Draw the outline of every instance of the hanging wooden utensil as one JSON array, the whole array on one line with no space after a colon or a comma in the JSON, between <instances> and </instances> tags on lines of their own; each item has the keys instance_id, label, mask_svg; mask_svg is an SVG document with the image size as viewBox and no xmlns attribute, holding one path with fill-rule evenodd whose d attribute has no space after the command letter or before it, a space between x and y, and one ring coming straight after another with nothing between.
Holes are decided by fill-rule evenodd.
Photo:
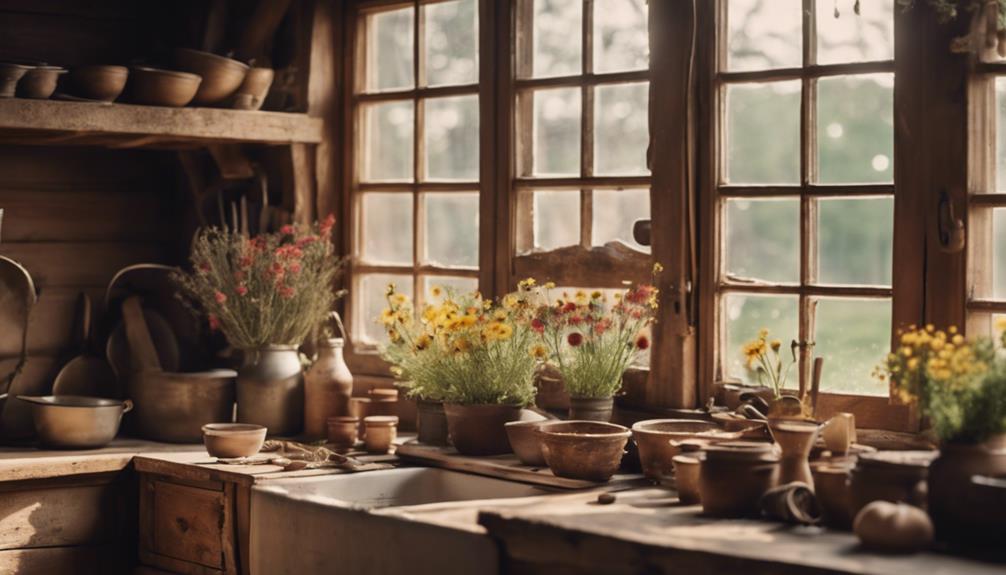
<instances>
[{"instance_id":1,"label":"hanging wooden utensil","mask_svg":"<svg viewBox=\"0 0 1006 575\"><path fill-rule=\"evenodd\" d=\"M99 355L97 337L94 329L91 298L85 293L81 293L78 300L79 314L79 343L78 354L65 364L55 378L52 391L52 395L75 395L95 397L116 398L121 395L117 385L115 375L105 358Z\"/></svg>"}]
</instances>

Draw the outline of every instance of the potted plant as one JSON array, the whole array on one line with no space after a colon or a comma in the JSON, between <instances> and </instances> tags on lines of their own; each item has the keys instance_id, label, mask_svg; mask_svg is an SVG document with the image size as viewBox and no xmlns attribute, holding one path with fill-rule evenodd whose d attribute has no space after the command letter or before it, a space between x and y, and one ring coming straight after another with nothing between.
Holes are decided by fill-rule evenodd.
<instances>
[{"instance_id":1,"label":"potted plant","mask_svg":"<svg viewBox=\"0 0 1006 575\"><path fill-rule=\"evenodd\" d=\"M330 239L334 220L331 216L323 222L310 226L284 226L277 232L253 237L219 228L204 228L198 231L193 241L191 255L192 272L177 272L174 277L183 295L206 314L211 329L221 331L231 346L242 351L244 361L237 380L238 421L265 425L271 434L288 435L299 433L303 425L304 399L302 368L298 348L328 316L339 293L330 288L343 262L335 256Z\"/></svg>"},{"instance_id":2,"label":"potted plant","mask_svg":"<svg viewBox=\"0 0 1006 575\"><path fill-rule=\"evenodd\" d=\"M889 380L902 401L916 404L930 425L930 432L940 443L940 454L929 467L929 510L940 539L962 542L975 542L991 535L981 531L984 510L976 501L971 481L973 475L1006 475L1006 338L1006 331L997 342L989 338L966 341L953 326L944 331L928 325L922 328L913 327L899 336L899 348L891 353L877 375L882 380ZM999 329L1006 328L1001 319Z\"/></svg>"},{"instance_id":3,"label":"potted plant","mask_svg":"<svg viewBox=\"0 0 1006 575\"><path fill-rule=\"evenodd\" d=\"M637 285L613 296L612 301L599 290L588 294L581 290L571 294L565 292L551 304L550 292L555 286L551 282L544 284L542 294L546 300L536 307L532 328L539 334L564 382L565 387L570 396L569 418L607 422L611 419L614 395L621 389L623 375L626 369L641 352L650 346L646 328L653 322L657 304L657 289L649 284ZM521 282L521 290L533 289L536 281L529 279Z\"/></svg>"},{"instance_id":4,"label":"potted plant","mask_svg":"<svg viewBox=\"0 0 1006 575\"><path fill-rule=\"evenodd\" d=\"M388 308L381 314L390 338L384 353L411 396L427 401L443 402L450 438L456 449L465 455L492 455L511 451L503 424L519 419L521 408L533 402L534 394L533 377L536 367L547 352L537 342L530 325L532 307L526 292L508 294L499 303L484 299L478 294L459 294L449 289L441 301L424 306L418 318L414 316L412 303L392 285L387 288Z\"/></svg>"}]
</instances>

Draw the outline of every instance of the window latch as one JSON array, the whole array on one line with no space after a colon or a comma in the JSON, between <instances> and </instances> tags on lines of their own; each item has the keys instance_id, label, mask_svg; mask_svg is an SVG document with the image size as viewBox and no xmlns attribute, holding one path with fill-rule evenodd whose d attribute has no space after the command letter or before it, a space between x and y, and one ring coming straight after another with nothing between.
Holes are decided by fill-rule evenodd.
<instances>
[{"instance_id":1,"label":"window latch","mask_svg":"<svg viewBox=\"0 0 1006 575\"><path fill-rule=\"evenodd\" d=\"M938 227L938 241L941 251L948 253L957 253L963 250L966 240L965 226L964 221L956 217L953 200L948 191L944 189L940 192L937 223Z\"/></svg>"}]
</instances>

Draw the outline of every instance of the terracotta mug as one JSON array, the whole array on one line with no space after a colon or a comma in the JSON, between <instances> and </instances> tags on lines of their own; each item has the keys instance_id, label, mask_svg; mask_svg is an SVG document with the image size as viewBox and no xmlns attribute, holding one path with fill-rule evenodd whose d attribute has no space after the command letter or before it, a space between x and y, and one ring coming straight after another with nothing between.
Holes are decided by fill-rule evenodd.
<instances>
[{"instance_id":1,"label":"terracotta mug","mask_svg":"<svg viewBox=\"0 0 1006 575\"><path fill-rule=\"evenodd\" d=\"M856 442L856 433L855 416L851 413L838 413L827 422L821 432L822 438L826 446L832 453L843 454L848 453L852 444Z\"/></svg>"}]
</instances>

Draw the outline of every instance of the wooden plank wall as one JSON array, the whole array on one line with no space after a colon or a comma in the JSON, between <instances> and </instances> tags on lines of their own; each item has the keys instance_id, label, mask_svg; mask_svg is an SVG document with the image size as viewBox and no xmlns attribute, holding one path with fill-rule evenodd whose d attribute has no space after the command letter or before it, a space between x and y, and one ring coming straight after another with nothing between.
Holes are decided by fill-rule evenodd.
<instances>
[{"instance_id":1,"label":"wooden plank wall","mask_svg":"<svg viewBox=\"0 0 1006 575\"><path fill-rule=\"evenodd\" d=\"M0 147L0 207L5 211L0 231L0 254L21 262L32 276L41 295L31 315L29 334L29 363L11 391L15 393L47 393L60 361L74 346L73 325L78 294L83 291L91 295L97 316L106 286L118 269L137 262L176 262L178 241L175 222L181 221L176 194L175 156L166 152L113 150L85 147ZM4 425L6 434L17 435L31 429L27 412L14 400L4 406ZM6 374L16 362L17 349L0 349L0 373Z\"/></svg>"}]
</instances>

